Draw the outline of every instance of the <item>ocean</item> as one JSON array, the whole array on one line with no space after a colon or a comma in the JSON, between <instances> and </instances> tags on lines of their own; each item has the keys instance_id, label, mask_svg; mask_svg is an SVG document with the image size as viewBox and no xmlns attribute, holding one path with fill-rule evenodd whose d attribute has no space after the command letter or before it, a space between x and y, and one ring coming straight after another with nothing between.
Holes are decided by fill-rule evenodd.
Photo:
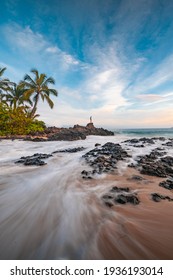
<instances>
[{"instance_id":1,"label":"ocean","mask_svg":"<svg viewBox=\"0 0 173 280\"><path fill-rule=\"evenodd\" d=\"M141 137L173 137L173 128L135 128L131 129L113 129L115 135L120 134L126 135L130 137L136 137L134 136Z\"/></svg>"}]
</instances>

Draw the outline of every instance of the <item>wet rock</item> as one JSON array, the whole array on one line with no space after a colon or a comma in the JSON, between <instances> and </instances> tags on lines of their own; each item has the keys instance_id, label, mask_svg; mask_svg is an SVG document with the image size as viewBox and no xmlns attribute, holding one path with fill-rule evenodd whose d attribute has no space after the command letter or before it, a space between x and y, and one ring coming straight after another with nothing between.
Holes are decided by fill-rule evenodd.
<instances>
[{"instance_id":1,"label":"wet rock","mask_svg":"<svg viewBox=\"0 0 173 280\"><path fill-rule=\"evenodd\" d=\"M169 201L173 201L173 199L168 196L165 196L157 193L153 193L152 192L151 197L154 202L160 202L161 200L165 200L165 199Z\"/></svg>"},{"instance_id":2,"label":"wet rock","mask_svg":"<svg viewBox=\"0 0 173 280\"><path fill-rule=\"evenodd\" d=\"M107 202L112 203L124 204L129 203L134 205L138 205L140 202L139 198L138 198L136 193L131 192L129 188L127 187L120 187L114 186L109 192L102 196L102 199Z\"/></svg>"},{"instance_id":3,"label":"wet rock","mask_svg":"<svg viewBox=\"0 0 173 280\"><path fill-rule=\"evenodd\" d=\"M133 147L140 148L144 148L145 147L142 143L141 145L133 145Z\"/></svg>"},{"instance_id":4,"label":"wet rock","mask_svg":"<svg viewBox=\"0 0 173 280\"><path fill-rule=\"evenodd\" d=\"M137 196L133 194L123 195L125 194L121 194L117 196L114 201L117 203L123 204L130 203L134 205L138 205L140 202Z\"/></svg>"},{"instance_id":5,"label":"wet rock","mask_svg":"<svg viewBox=\"0 0 173 280\"><path fill-rule=\"evenodd\" d=\"M140 139L135 138L124 141L124 143L128 143L134 146L135 147L144 147L144 144L150 144L150 145L155 143L154 138L148 138L144 137L142 138L138 138ZM140 144L138 145L133 145L135 144Z\"/></svg>"},{"instance_id":6,"label":"wet rock","mask_svg":"<svg viewBox=\"0 0 173 280\"><path fill-rule=\"evenodd\" d=\"M162 146L172 147L173 145L173 141L169 141L167 142L161 145L164 145Z\"/></svg>"},{"instance_id":7,"label":"wet rock","mask_svg":"<svg viewBox=\"0 0 173 280\"><path fill-rule=\"evenodd\" d=\"M110 201L106 201L104 202L106 206L110 208L114 206L114 204Z\"/></svg>"},{"instance_id":8,"label":"wet rock","mask_svg":"<svg viewBox=\"0 0 173 280\"><path fill-rule=\"evenodd\" d=\"M87 176L88 175L88 171L84 170L80 173Z\"/></svg>"},{"instance_id":9,"label":"wet rock","mask_svg":"<svg viewBox=\"0 0 173 280\"><path fill-rule=\"evenodd\" d=\"M86 135L84 133L77 131L75 131L71 129L63 129L63 130L59 132L52 135L49 135L48 139L46 140L51 141L69 141L82 140L86 139Z\"/></svg>"},{"instance_id":10,"label":"wet rock","mask_svg":"<svg viewBox=\"0 0 173 280\"><path fill-rule=\"evenodd\" d=\"M96 142L95 147L101 146L101 144L97 143Z\"/></svg>"},{"instance_id":11,"label":"wet rock","mask_svg":"<svg viewBox=\"0 0 173 280\"><path fill-rule=\"evenodd\" d=\"M115 199L114 201L120 204L126 204L127 202L127 197L126 196L121 194L122 195L118 195Z\"/></svg>"},{"instance_id":12,"label":"wet rock","mask_svg":"<svg viewBox=\"0 0 173 280\"><path fill-rule=\"evenodd\" d=\"M149 155L139 156L137 158L137 167L141 174L143 174L153 176L162 177L164 178L168 176L173 176L173 169L170 167L173 166L173 157L168 156L164 157L161 156L165 155L165 152L162 152L155 149Z\"/></svg>"},{"instance_id":13,"label":"wet rock","mask_svg":"<svg viewBox=\"0 0 173 280\"><path fill-rule=\"evenodd\" d=\"M127 166L131 168L136 168L136 165L133 163L132 163Z\"/></svg>"},{"instance_id":14,"label":"wet rock","mask_svg":"<svg viewBox=\"0 0 173 280\"><path fill-rule=\"evenodd\" d=\"M128 143L133 144L139 143L139 139L133 138L134 139L125 140L124 143Z\"/></svg>"},{"instance_id":15,"label":"wet rock","mask_svg":"<svg viewBox=\"0 0 173 280\"><path fill-rule=\"evenodd\" d=\"M111 188L113 189L110 190L110 192L129 192L130 190L128 187L124 188L115 186Z\"/></svg>"},{"instance_id":16,"label":"wet rock","mask_svg":"<svg viewBox=\"0 0 173 280\"><path fill-rule=\"evenodd\" d=\"M113 196L109 194L105 194L105 196L104 194L102 198L105 199L113 199L114 197Z\"/></svg>"},{"instance_id":17,"label":"wet rock","mask_svg":"<svg viewBox=\"0 0 173 280\"><path fill-rule=\"evenodd\" d=\"M50 154L41 154L37 153L31 156L22 157L14 163L18 164L16 163L21 163L27 166L31 165L40 166L47 164L43 161L42 160L42 159L46 159L50 157L52 157L52 155Z\"/></svg>"},{"instance_id":18,"label":"wet rock","mask_svg":"<svg viewBox=\"0 0 173 280\"><path fill-rule=\"evenodd\" d=\"M82 151L86 148L82 147L79 147L75 148L71 148L63 150L58 150L53 152L52 154L57 153L75 153L81 151Z\"/></svg>"},{"instance_id":19,"label":"wet rock","mask_svg":"<svg viewBox=\"0 0 173 280\"><path fill-rule=\"evenodd\" d=\"M141 143L142 141L144 145L146 143L149 144L155 144L155 142L153 138L149 138L143 137L144 138L140 138L139 140Z\"/></svg>"},{"instance_id":20,"label":"wet rock","mask_svg":"<svg viewBox=\"0 0 173 280\"><path fill-rule=\"evenodd\" d=\"M167 139L164 137L153 137L152 139L154 140L165 141Z\"/></svg>"},{"instance_id":21,"label":"wet rock","mask_svg":"<svg viewBox=\"0 0 173 280\"><path fill-rule=\"evenodd\" d=\"M169 180L164 181L159 183L159 186L166 188L164 189L172 190L173 188L173 181L168 179Z\"/></svg>"},{"instance_id":22,"label":"wet rock","mask_svg":"<svg viewBox=\"0 0 173 280\"><path fill-rule=\"evenodd\" d=\"M161 158L161 162L163 162L163 163L168 165L169 166L173 166L173 157L169 156L168 156Z\"/></svg>"},{"instance_id":23,"label":"wet rock","mask_svg":"<svg viewBox=\"0 0 173 280\"><path fill-rule=\"evenodd\" d=\"M89 180L94 179L90 176L82 176L82 178L86 180Z\"/></svg>"},{"instance_id":24,"label":"wet rock","mask_svg":"<svg viewBox=\"0 0 173 280\"><path fill-rule=\"evenodd\" d=\"M137 175L133 175L130 179L129 177L129 180L139 181L146 180L141 176Z\"/></svg>"},{"instance_id":25,"label":"wet rock","mask_svg":"<svg viewBox=\"0 0 173 280\"><path fill-rule=\"evenodd\" d=\"M90 167L91 167L96 171L94 172L99 174L103 173L107 173L112 171L117 168L116 165L119 160L122 160L128 157L130 157L126 151L122 149L122 147L118 144L116 144L109 142L98 148L96 148L88 152L84 155L82 156Z\"/></svg>"},{"instance_id":26,"label":"wet rock","mask_svg":"<svg viewBox=\"0 0 173 280\"><path fill-rule=\"evenodd\" d=\"M161 165L157 163L152 163L151 165L149 164L143 164L140 172L142 174L153 176L162 177L164 178L167 177L167 173L164 167L164 166ZM173 171L171 169L171 171L173 175Z\"/></svg>"}]
</instances>

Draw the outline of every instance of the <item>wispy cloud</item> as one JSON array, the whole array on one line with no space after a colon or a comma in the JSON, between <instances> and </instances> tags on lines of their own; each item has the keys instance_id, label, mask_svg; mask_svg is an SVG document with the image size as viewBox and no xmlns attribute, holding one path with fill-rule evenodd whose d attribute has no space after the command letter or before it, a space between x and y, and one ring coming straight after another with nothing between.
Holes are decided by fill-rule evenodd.
<instances>
[{"instance_id":1,"label":"wispy cloud","mask_svg":"<svg viewBox=\"0 0 173 280\"><path fill-rule=\"evenodd\" d=\"M33 61L36 57L42 57L47 55L47 59L53 60L57 62L57 63L61 63L62 67L66 68L71 65L76 65L80 62L76 59L70 54L63 51L57 46L50 43L43 35L38 32L34 32L29 26L24 27L24 28L19 25L15 23L3 26L3 34L6 39L6 40L14 51L21 52L24 56L24 54L28 56L32 55L33 57Z\"/></svg>"}]
</instances>

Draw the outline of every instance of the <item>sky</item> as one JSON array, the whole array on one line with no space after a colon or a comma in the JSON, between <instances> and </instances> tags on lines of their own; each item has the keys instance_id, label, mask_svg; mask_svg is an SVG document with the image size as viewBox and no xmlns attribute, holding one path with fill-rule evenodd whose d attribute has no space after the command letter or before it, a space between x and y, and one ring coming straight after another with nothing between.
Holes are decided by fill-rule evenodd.
<instances>
[{"instance_id":1,"label":"sky","mask_svg":"<svg viewBox=\"0 0 173 280\"><path fill-rule=\"evenodd\" d=\"M29 70L36 68L41 73L45 73L54 78L56 82L55 86L59 94L57 98L53 96L54 107L52 111L46 103L39 102L38 110L41 119L45 121L47 125L66 126L71 126L75 124L86 125L89 121L89 117L92 116L95 126L109 128L132 128L173 127L173 121L173 0L55 0L2 0L0 14L0 67L7 67L4 77L16 82L21 81L26 73L32 75Z\"/></svg>"}]
</instances>

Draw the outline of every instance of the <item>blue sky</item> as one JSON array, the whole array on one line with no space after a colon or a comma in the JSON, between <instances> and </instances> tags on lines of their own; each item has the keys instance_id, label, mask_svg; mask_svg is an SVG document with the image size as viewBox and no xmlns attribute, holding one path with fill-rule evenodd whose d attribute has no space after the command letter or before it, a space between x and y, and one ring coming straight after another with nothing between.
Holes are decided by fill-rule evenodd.
<instances>
[{"instance_id":1,"label":"blue sky","mask_svg":"<svg viewBox=\"0 0 173 280\"><path fill-rule=\"evenodd\" d=\"M32 68L36 68L40 71L55 78L59 96L53 99L55 104L54 109L50 110L47 105L40 102L39 109L40 116L48 125L69 126L77 123L83 125L87 123L92 114L95 126L104 126L109 128L150 127L173 127L173 16L173 0L166 0L55 0L5 0L1 2L0 21L0 67L7 67L6 76L16 82L22 79L25 73L29 73Z\"/></svg>"}]
</instances>

